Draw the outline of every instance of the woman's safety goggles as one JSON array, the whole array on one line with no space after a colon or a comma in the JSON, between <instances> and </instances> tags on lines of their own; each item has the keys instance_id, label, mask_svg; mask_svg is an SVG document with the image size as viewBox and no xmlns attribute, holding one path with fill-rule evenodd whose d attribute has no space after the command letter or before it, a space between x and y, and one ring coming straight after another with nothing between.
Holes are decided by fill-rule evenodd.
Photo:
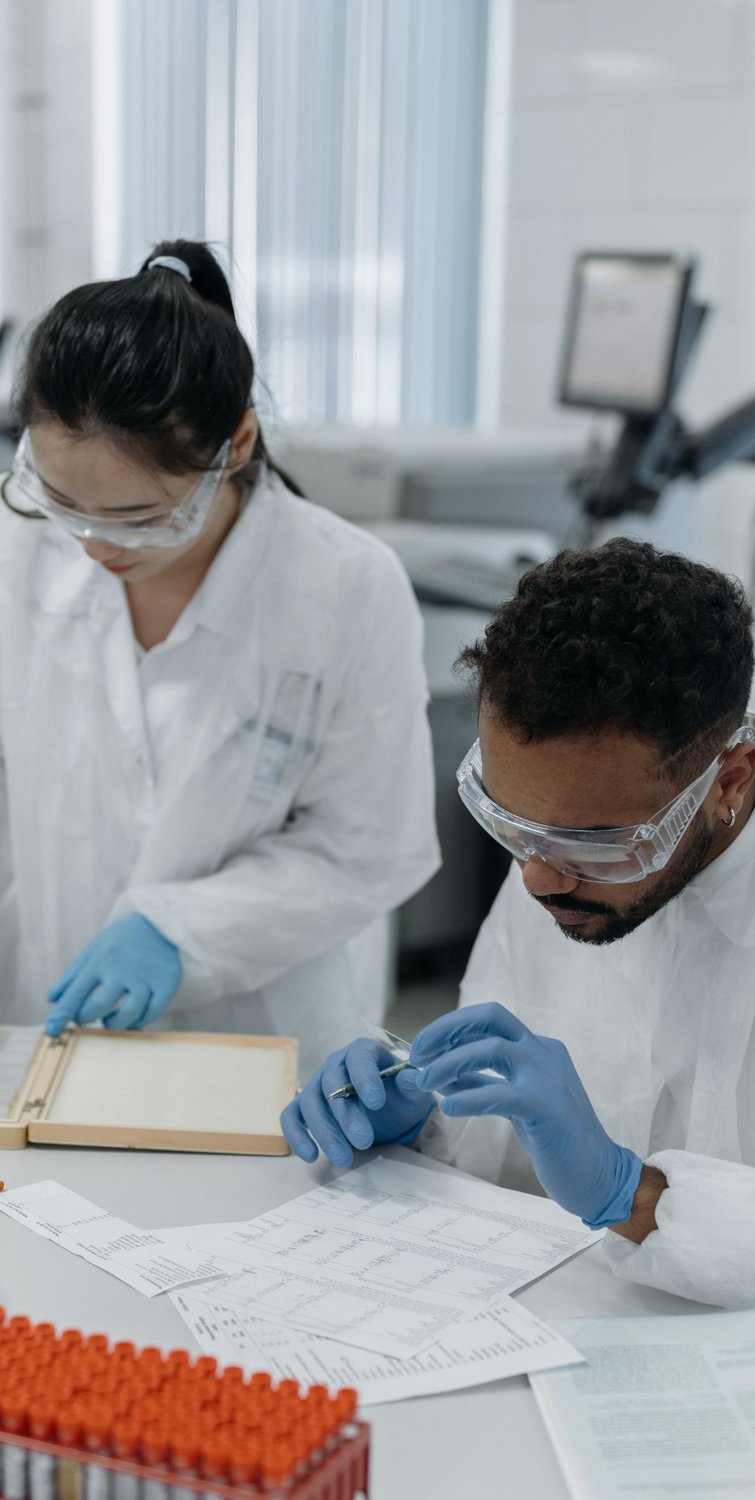
<instances>
[{"instance_id":1,"label":"woman's safety goggles","mask_svg":"<svg viewBox=\"0 0 755 1500\"><path fill-rule=\"evenodd\" d=\"M116 511L94 514L77 509L75 505L56 500L45 487L35 467L28 430L23 433L3 492L16 510L31 506L33 512L58 522L70 533L83 541L94 540L110 543L120 548L170 548L186 545L201 533L222 480L231 445L230 438L220 449L212 465L181 502L162 510L147 506L119 515Z\"/></svg>"},{"instance_id":2,"label":"woman's safety goggles","mask_svg":"<svg viewBox=\"0 0 755 1500\"><path fill-rule=\"evenodd\" d=\"M708 768L691 784L649 820L637 826L606 829L572 829L538 824L512 814L488 797L483 789L480 744L476 741L457 770L458 787L463 803L484 829L518 861L525 863L535 857L562 873L590 883L623 883L639 881L663 869L690 825L714 783L729 750L741 742L755 743L755 718L748 714L748 722L740 727Z\"/></svg>"}]
</instances>

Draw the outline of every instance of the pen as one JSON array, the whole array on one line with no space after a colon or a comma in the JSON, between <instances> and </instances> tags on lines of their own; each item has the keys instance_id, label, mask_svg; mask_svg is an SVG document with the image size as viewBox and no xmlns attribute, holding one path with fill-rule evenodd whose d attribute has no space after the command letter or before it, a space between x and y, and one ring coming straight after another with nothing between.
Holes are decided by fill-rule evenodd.
<instances>
[{"instance_id":1,"label":"pen","mask_svg":"<svg viewBox=\"0 0 755 1500\"><path fill-rule=\"evenodd\" d=\"M392 1077L401 1071L415 1066L406 1059L379 1071L379 1076L383 1079ZM356 1097L357 1091L355 1086L350 1083L329 1094L327 1098L329 1102L339 1099Z\"/></svg>"}]
</instances>

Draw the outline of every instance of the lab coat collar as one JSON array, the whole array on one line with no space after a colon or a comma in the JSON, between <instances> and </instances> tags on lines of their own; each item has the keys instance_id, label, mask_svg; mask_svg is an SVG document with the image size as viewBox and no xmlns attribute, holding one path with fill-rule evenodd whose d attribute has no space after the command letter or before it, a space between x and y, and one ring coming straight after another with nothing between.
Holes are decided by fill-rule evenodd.
<instances>
[{"instance_id":1,"label":"lab coat collar","mask_svg":"<svg viewBox=\"0 0 755 1500\"><path fill-rule=\"evenodd\" d=\"M172 644L185 639L199 626L221 636L233 635L237 607L250 597L254 580L261 568L273 535L277 513L276 509L277 489L281 482L273 475L261 477L253 488L243 491L241 513L194 596L177 622L169 638Z\"/></svg>"}]
</instances>

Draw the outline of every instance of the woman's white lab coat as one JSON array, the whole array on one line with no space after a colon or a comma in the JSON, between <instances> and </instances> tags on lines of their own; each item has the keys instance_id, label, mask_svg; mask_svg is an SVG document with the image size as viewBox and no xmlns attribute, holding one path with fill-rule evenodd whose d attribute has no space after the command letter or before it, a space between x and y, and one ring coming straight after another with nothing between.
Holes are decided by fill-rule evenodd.
<instances>
[{"instance_id":1,"label":"woman's white lab coat","mask_svg":"<svg viewBox=\"0 0 755 1500\"><path fill-rule=\"evenodd\" d=\"M735 841L676 898L631 935L602 949L578 944L562 934L551 917L526 893L517 867L512 868L479 935L462 987L461 1005L500 1000L536 1032L560 1038L568 1048L597 1113L611 1137L663 1170L670 1185L660 1198L656 1230L639 1247L609 1231L604 1243L617 1275L700 1300L733 1307L755 1305L755 813ZM436 1113L421 1137L421 1149L491 1180L532 1191L542 1191L509 1123L501 1118L445 1120Z\"/></svg>"},{"instance_id":2,"label":"woman's white lab coat","mask_svg":"<svg viewBox=\"0 0 755 1500\"><path fill-rule=\"evenodd\" d=\"M0 745L3 757L0 856L0 1021L43 1021L47 990L91 936L116 917L138 910L180 948L184 980L161 1025L298 1035L304 1071L358 1029L360 1015L374 1013L380 986L378 919L420 887L438 866L420 618L407 581L394 555L363 531L293 495L275 477L260 482L196 595L165 642L145 655L136 647L123 587L53 523L18 518L0 504Z\"/></svg>"}]
</instances>

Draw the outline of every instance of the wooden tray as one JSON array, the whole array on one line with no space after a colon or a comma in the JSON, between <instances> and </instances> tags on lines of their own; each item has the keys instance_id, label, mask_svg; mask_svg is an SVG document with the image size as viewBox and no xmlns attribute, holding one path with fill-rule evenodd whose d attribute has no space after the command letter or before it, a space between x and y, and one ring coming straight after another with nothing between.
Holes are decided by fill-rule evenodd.
<instances>
[{"instance_id":1,"label":"wooden tray","mask_svg":"<svg viewBox=\"0 0 755 1500\"><path fill-rule=\"evenodd\" d=\"M37 1143L242 1154L283 1155L289 1150L279 1124L280 1112L296 1093L298 1047L295 1039L207 1033L110 1031L87 1028L67 1031L58 1039L41 1035L34 1056L17 1090L7 1118L0 1118L0 1148L11 1149Z\"/></svg>"}]
</instances>

